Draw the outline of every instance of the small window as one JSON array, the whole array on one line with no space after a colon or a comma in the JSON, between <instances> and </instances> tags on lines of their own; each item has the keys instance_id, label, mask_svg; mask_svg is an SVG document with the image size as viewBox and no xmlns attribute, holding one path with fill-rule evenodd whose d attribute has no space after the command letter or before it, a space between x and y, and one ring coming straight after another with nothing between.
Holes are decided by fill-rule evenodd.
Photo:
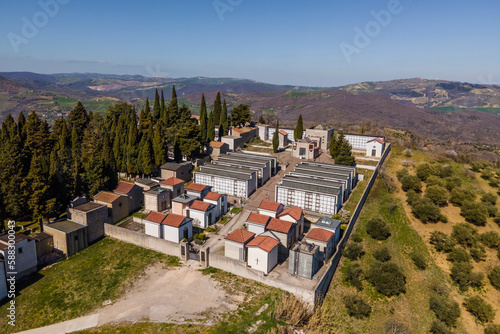
<instances>
[{"instance_id":1,"label":"small window","mask_svg":"<svg viewBox=\"0 0 500 334\"><path fill-rule=\"evenodd\" d=\"M75 241L78 241L78 235L75 235L74 238Z\"/></svg>"},{"instance_id":2,"label":"small window","mask_svg":"<svg viewBox=\"0 0 500 334\"><path fill-rule=\"evenodd\" d=\"M23 248L21 247L18 248L18 252L20 255L23 251Z\"/></svg>"},{"instance_id":3,"label":"small window","mask_svg":"<svg viewBox=\"0 0 500 334\"><path fill-rule=\"evenodd\" d=\"M120 207L122 207L122 203L120 201L119 206Z\"/></svg>"}]
</instances>

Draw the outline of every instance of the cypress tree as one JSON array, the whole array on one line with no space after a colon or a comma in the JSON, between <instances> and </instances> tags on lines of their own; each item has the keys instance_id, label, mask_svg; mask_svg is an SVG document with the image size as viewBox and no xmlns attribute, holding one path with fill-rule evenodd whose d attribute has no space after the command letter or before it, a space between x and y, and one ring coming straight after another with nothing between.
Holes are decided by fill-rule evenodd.
<instances>
[{"instance_id":1,"label":"cypress tree","mask_svg":"<svg viewBox=\"0 0 500 334\"><path fill-rule=\"evenodd\" d=\"M137 129L135 123L130 122L128 131L127 154L127 174L137 174L138 170L137 165L137 158L138 154L137 145L137 140L138 136Z\"/></svg>"},{"instance_id":2,"label":"cypress tree","mask_svg":"<svg viewBox=\"0 0 500 334\"><path fill-rule=\"evenodd\" d=\"M294 141L298 141L298 140L302 139L303 133L303 124L302 115L300 114L295 128L294 131Z\"/></svg>"},{"instance_id":3,"label":"cypress tree","mask_svg":"<svg viewBox=\"0 0 500 334\"><path fill-rule=\"evenodd\" d=\"M102 154L102 158L104 165L104 189L111 190L115 188L118 182L118 178L117 173L116 164L113 151L111 145L108 134L105 134L104 139Z\"/></svg>"},{"instance_id":4,"label":"cypress tree","mask_svg":"<svg viewBox=\"0 0 500 334\"><path fill-rule=\"evenodd\" d=\"M146 139L146 140L143 141L142 154L142 169L143 173L147 175L151 175L153 171L153 166L152 157L153 155L150 141Z\"/></svg>"},{"instance_id":5,"label":"cypress tree","mask_svg":"<svg viewBox=\"0 0 500 334\"><path fill-rule=\"evenodd\" d=\"M167 116L166 111L166 107L165 103L164 94L163 90L161 90L161 103L160 105L161 113L160 117L164 124L166 124L167 121L166 116Z\"/></svg>"},{"instance_id":6,"label":"cypress tree","mask_svg":"<svg viewBox=\"0 0 500 334\"><path fill-rule=\"evenodd\" d=\"M227 111L227 107L225 99L223 101L222 111L221 112L219 124L219 141L220 141L222 136L224 136L228 134L229 126Z\"/></svg>"},{"instance_id":7,"label":"cypress tree","mask_svg":"<svg viewBox=\"0 0 500 334\"><path fill-rule=\"evenodd\" d=\"M78 138L81 142L85 128L90 120L89 115L88 115L86 110L82 104L81 101L78 101L77 104L74 109L70 112L68 120L72 128L76 126L76 130L78 137Z\"/></svg>"},{"instance_id":8,"label":"cypress tree","mask_svg":"<svg viewBox=\"0 0 500 334\"><path fill-rule=\"evenodd\" d=\"M182 161L182 155L179 142L176 140L174 143L174 160L179 163L180 162Z\"/></svg>"},{"instance_id":9,"label":"cypress tree","mask_svg":"<svg viewBox=\"0 0 500 334\"><path fill-rule=\"evenodd\" d=\"M266 121L265 120L262 114L261 114L258 121L260 124L265 124Z\"/></svg>"},{"instance_id":10,"label":"cypress tree","mask_svg":"<svg viewBox=\"0 0 500 334\"><path fill-rule=\"evenodd\" d=\"M141 111L139 118L139 128L141 133L143 134L147 134L148 129L151 123L151 118L150 107L148 97L146 100L144 109L142 110Z\"/></svg>"},{"instance_id":11,"label":"cypress tree","mask_svg":"<svg viewBox=\"0 0 500 334\"><path fill-rule=\"evenodd\" d=\"M207 139L207 120L208 122L207 115L206 103L205 98L203 93L202 96L200 108L200 125L201 135L201 139L204 143Z\"/></svg>"},{"instance_id":12,"label":"cypress tree","mask_svg":"<svg viewBox=\"0 0 500 334\"><path fill-rule=\"evenodd\" d=\"M179 110L176 124L181 125L182 125L187 122L190 121L191 115L191 113L188 107L184 104L183 104Z\"/></svg>"},{"instance_id":13,"label":"cypress tree","mask_svg":"<svg viewBox=\"0 0 500 334\"><path fill-rule=\"evenodd\" d=\"M214 107L213 111L214 115L214 125L219 125L220 123L220 117L222 109L221 99L220 92L218 92L216 98L214 102Z\"/></svg>"},{"instance_id":14,"label":"cypress tree","mask_svg":"<svg viewBox=\"0 0 500 334\"><path fill-rule=\"evenodd\" d=\"M158 89L156 89L155 92L155 98L153 108L153 120L156 122L160 117L161 111L159 94L158 93Z\"/></svg>"},{"instance_id":15,"label":"cypress tree","mask_svg":"<svg viewBox=\"0 0 500 334\"><path fill-rule=\"evenodd\" d=\"M153 146L154 158L156 166L160 167L167 162L168 154L168 149L165 138L162 128L161 124L157 124L154 131Z\"/></svg>"},{"instance_id":16,"label":"cypress tree","mask_svg":"<svg viewBox=\"0 0 500 334\"><path fill-rule=\"evenodd\" d=\"M56 198L49 198L50 192L50 186L48 174L44 167L46 158L36 155L32 158L30 170L23 183L25 183L25 189L30 193L26 194L28 207L31 210L33 219L43 219L47 218L54 213L54 209L56 205Z\"/></svg>"},{"instance_id":17,"label":"cypress tree","mask_svg":"<svg viewBox=\"0 0 500 334\"><path fill-rule=\"evenodd\" d=\"M273 152L276 153L278 152L279 146L279 120L277 120L277 121L274 134L273 135L272 143L273 145Z\"/></svg>"},{"instance_id":18,"label":"cypress tree","mask_svg":"<svg viewBox=\"0 0 500 334\"><path fill-rule=\"evenodd\" d=\"M167 124L166 122L167 127L170 127L176 123L177 121L178 114L179 110L176 91L175 89L175 85L173 85L172 90L172 97L168 105L167 110Z\"/></svg>"},{"instance_id":19,"label":"cypress tree","mask_svg":"<svg viewBox=\"0 0 500 334\"><path fill-rule=\"evenodd\" d=\"M331 158L335 159L338 156L339 152L339 138L337 138L337 134L335 132L331 139L329 146L329 151Z\"/></svg>"},{"instance_id":20,"label":"cypress tree","mask_svg":"<svg viewBox=\"0 0 500 334\"><path fill-rule=\"evenodd\" d=\"M336 164L351 166L355 164L355 158L352 153L352 148L348 141L346 141L344 136L342 132L341 134L341 138L339 138L339 151L337 155L334 159Z\"/></svg>"},{"instance_id":21,"label":"cypress tree","mask_svg":"<svg viewBox=\"0 0 500 334\"><path fill-rule=\"evenodd\" d=\"M179 131L177 135L176 140L179 145L180 150L183 156L191 157L191 158L195 156L198 152L201 145L201 136L199 127L193 122L187 122Z\"/></svg>"},{"instance_id":22,"label":"cypress tree","mask_svg":"<svg viewBox=\"0 0 500 334\"><path fill-rule=\"evenodd\" d=\"M207 126L207 141L213 141L215 138L215 127L214 116L214 112L212 111L208 119Z\"/></svg>"},{"instance_id":23,"label":"cypress tree","mask_svg":"<svg viewBox=\"0 0 500 334\"><path fill-rule=\"evenodd\" d=\"M22 111L19 114L17 124L18 131L24 143L25 138L25 134L24 127L26 123L26 120L24 115Z\"/></svg>"}]
</instances>

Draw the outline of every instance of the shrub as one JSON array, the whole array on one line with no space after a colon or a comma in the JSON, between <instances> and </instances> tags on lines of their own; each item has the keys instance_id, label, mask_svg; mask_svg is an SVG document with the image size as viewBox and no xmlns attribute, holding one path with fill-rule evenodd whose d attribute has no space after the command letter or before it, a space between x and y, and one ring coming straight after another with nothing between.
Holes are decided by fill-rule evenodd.
<instances>
[{"instance_id":1,"label":"shrub","mask_svg":"<svg viewBox=\"0 0 500 334\"><path fill-rule=\"evenodd\" d=\"M295 326L302 326L306 324L309 320L311 316L311 313L306 305L294 296L294 295L286 293L281 294L273 297L275 303L275 307L272 314L274 318L280 320L284 320L288 324Z\"/></svg>"},{"instance_id":2,"label":"shrub","mask_svg":"<svg viewBox=\"0 0 500 334\"><path fill-rule=\"evenodd\" d=\"M391 259L391 255L387 247L383 247L374 251L373 254L374 258L381 262L386 262L390 260Z\"/></svg>"},{"instance_id":3,"label":"shrub","mask_svg":"<svg viewBox=\"0 0 500 334\"><path fill-rule=\"evenodd\" d=\"M429 198L433 203L439 206L445 206L447 203L449 197L449 193L447 189L438 185L433 185L428 187L427 186L425 193L425 197Z\"/></svg>"},{"instance_id":4,"label":"shrub","mask_svg":"<svg viewBox=\"0 0 500 334\"><path fill-rule=\"evenodd\" d=\"M213 227L214 226L210 226L206 228L205 231L206 232L217 232L217 228Z\"/></svg>"},{"instance_id":5,"label":"shrub","mask_svg":"<svg viewBox=\"0 0 500 334\"><path fill-rule=\"evenodd\" d=\"M459 285L461 290L467 290L468 286L470 285L473 266L470 262L454 262L451 269L451 274L450 274L453 280Z\"/></svg>"},{"instance_id":6,"label":"shrub","mask_svg":"<svg viewBox=\"0 0 500 334\"><path fill-rule=\"evenodd\" d=\"M500 266L496 265L498 266L493 267L489 274L488 273L488 277L492 286L498 290L500 290Z\"/></svg>"},{"instance_id":7,"label":"shrub","mask_svg":"<svg viewBox=\"0 0 500 334\"><path fill-rule=\"evenodd\" d=\"M495 217L499 215L499 212L496 206L490 203L487 203L483 204L489 217Z\"/></svg>"},{"instance_id":8,"label":"shrub","mask_svg":"<svg viewBox=\"0 0 500 334\"><path fill-rule=\"evenodd\" d=\"M495 194L491 193L486 193L481 197L481 201L485 203L487 203L495 205L498 199L498 198Z\"/></svg>"},{"instance_id":9,"label":"shrub","mask_svg":"<svg viewBox=\"0 0 500 334\"><path fill-rule=\"evenodd\" d=\"M445 183L446 181L446 187L450 192L454 189L461 186L462 184L462 180L458 177L448 177L450 178L446 178Z\"/></svg>"},{"instance_id":10,"label":"shrub","mask_svg":"<svg viewBox=\"0 0 500 334\"><path fill-rule=\"evenodd\" d=\"M425 270L427 267L427 263L425 258L422 254L418 253L413 253L411 256L411 258L416 267L420 270Z\"/></svg>"},{"instance_id":11,"label":"shrub","mask_svg":"<svg viewBox=\"0 0 500 334\"><path fill-rule=\"evenodd\" d=\"M375 263L371 265L366 275L369 282L375 287L377 291L389 297L394 295L398 295L401 293L405 293L405 289L406 279L404 274L401 268L397 264L390 262L384 263Z\"/></svg>"},{"instance_id":12,"label":"shrub","mask_svg":"<svg viewBox=\"0 0 500 334\"><path fill-rule=\"evenodd\" d=\"M493 231L489 231L480 235L480 241L486 246L490 248L496 248L500 246L500 236L497 232Z\"/></svg>"},{"instance_id":13,"label":"shrub","mask_svg":"<svg viewBox=\"0 0 500 334\"><path fill-rule=\"evenodd\" d=\"M465 223L460 223L453 226L452 231L451 237L457 241L457 243L465 247L470 247L475 244L478 240L479 236L476 228L475 228L469 224Z\"/></svg>"},{"instance_id":14,"label":"shrub","mask_svg":"<svg viewBox=\"0 0 500 334\"><path fill-rule=\"evenodd\" d=\"M427 186L431 186L436 185L443 187L446 187L447 181L438 176L432 175L428 177L426 181Z\"/></svg>"},{"instance_id":15,"label":"shrub","mask_svg":"<svg viewBox=\"0 0 500 334\"><path fill-rule=\"evenodd\" d=\"M465 299L464 305L467 310L479 320L482 322L488 322L493 321L495 314L493 307L485 301L479 296L474 296Z\"/></svg>"},{"instance_id":16,"label":"shrub","mask_svg":"<svg viewBox=\"0 0 500 334\"><path fill-rule=\"evenodd\" d=\"M487 334L500 334L500 325L494 324L489 324L485 329L484 333Z\"/></svg>"},{"instance_id":17,"label":"shrub","mask_svg":"<svg viewBox=\"0 0 500 334\"><path fill-rule=\"evenodd\" d=\"M348 258L353 261L358 259L359 258L363 255L363 247L361 244L357 243L350 243L344 250L343 254Z\"/></svg>"},{"instance_id":18,"label":"shrub","mask_svg":"<svg viewBox=\"0 0 500 334\"><path fill-rule=\"evenodd\" d=\"M401 181L401 179L405 176L406 176L410 175L408 170L407 168L403 168L403 169L397 171L396 174L398 180Z\"/></svg>"},{"instance_id":19,"label":"shrub","mask_svg":"<svg viewBox=\"0 0 500 334\"><path fill-rule=\"evenodd\" d=\"M437 295L430 298L429 305L430 309L434 312L437 318L448 326L455 326L458 318L460 317L460 308L458 303L454 300L450 298L445 296L441 296Z\"/></svg>"},{"instance_id":20,"label":"shrub","mask_svg":"<svg viewBox=\"0 0 500 334\"><path fill-rule=\"evenodd\" d=\"M423 181L426 181L427 178L432 175L436 175L436 170L434 166L430 164L426 163L419 165L416 169L416 173L417 177Z\"/></svg>"},{"instance_id":21,"label":"shrub","mask_svg":"<svg viewBox=\"0 0 500 334\"><path fill-rule=\"evenodd\" d=\"M362 279L363 275L363 271L359 263L353 263L351 264L346 266L346 268L344 272L344 276L345 282L349 285L354 287L359 291L363 290Z\"/></svg>"},{"instance_id":22,"label":"shrub","mask_svg":"<svg viewBox=\"0 0 500 334\"><path fill-rule=\"evenodd\" d=\"M404 175L400 180L402 187L403 191L413 190L416 192L421 192L421 190L422 186L421 181L418 177L410 175Z\"/></svg>"},{"instance_id":23,"label":"shrub","mask_svg":"<svg viewBox=\"0 0 500 334\"><path fill-rule=\"evenodd\" d=\"M498 225L500 226L500 217L498 217L494 219L494 222Z\"/></svg>"},{"instance_id":24,"label":"shrub","mask_svg":"<svg viewBox=\"0 0 500 334\"><path fill-rule=\"evenodd\" d=\"M461 213L467 221L477 226L485 226L486 222L489 215L488 210L484 204L471 202L467 202L462 205L461 209Z\"/></svg>"},{"instance_id":25,"label":"shrub","mask_svg":"<svg viewBox=\"0 0 500 334\"><path fill-rule=\"evenodd\" d=\"M369 316L371 312L371 306L361 297L353 294L344 296L343 301L349 315L356 318L361 319Z\"/></svg>"},{"instance_id":26,"label":"shrub","mask_svg":"<svg viewBox=\"0 0 500 334\"><path fill-rule=\"evenodd\" d=\"M407 197L407 202L410 206L414 206L416 202L417 203L421 198L421 195L417 193L413 190L410 190L406 193Z\"/></svg>"},{"instance_id":27,"label":"shrub","mask_svg":"<svg viewBox=\"0 0 500 334\"><path fill-rule=\"evenodd\" d=\"M441 166L442 165L438 165L436 166L435 167L435 171L436 173L439 177L444 178L451 177L453 174L453 169L451 165L447 165Z\"/></svg>"},{"instance_id":28,"label":"shrub","mask_svg":"<svg viewBox=\"0 0 500 334\"><path fill-rule=\"evenodd\" d=\"M485 260L487 256L485 248L482 244L476 243L476 244L472 246L470 250L470 254L472 257L476 262L485 261Z\"/></svg>"},{"instance_id":29,"label":"shrub","mask_svg":"<svg viewBox=\"0 0 500 334\"><path fill-rule=\"evenodd\" d=\"M363 236L359 233L354 233L351 237L352 241L359 243L360 242L363 240Z\"/></svg>"},{"instance_id":30,"label":"shrub","mask_svg":"<svg viewBox=\"0 0 500 334\"><path fill-rule=\"evenodd\" d=\"M441 211L439 207L427 197L424 197L414 203L412 207L412 211L416 217L424 223L431 222L437 223L438 221L442 220L443 216L441 215Z\"/></svg>"},{"instance_id":31,"label":"shrub","mask_svg":"<svg viewBox=\"0 0 500 334\"><path fill-rule=\"evenodd\" d=\"M473 287L481 287L483 284L484 277L484 273L480 272L472 272L470 278L470 285Z\"/></svg>"},{"instance_id":32,"label":"shrub","mask_svg":"<svg viewBox=\"0 0 500 334\"><path fill-rule=\"evenodd\" d=\"M449 237L449 236L442 232L436 231L435 231L431 233L430 242L432 244L435 246L436 251L440 252L442 251L446 253L451 252L453 248L456 244L455 240Z\"/></svg>"},{"instance_id":33,"label":"shrub","mask_svg":"<svg viewBox=\"0 0 500 334\"><path fill-rule=\"evenodd\" d=\"M474 202L477 196L476 191L467 187L460 186L462 187L457 187L452 190L450 196L450 202L456 205L461 206L463 203L468 202Z\"/></svg>"},{"instance_id":34,"label":"shrub","mask_svg":"<svg viewBox=\"0 0 500 334\"><path fill-rule=\"evenodd\" d=\"M472 260L471 256L464 248L460 247L456 247L447 255L447 260L453 262L469 262Z\"/></svg>"},{"instance_id":35,"label":"shrub","mask_svg":"<svg viewBox=\"0 0 500 334\"><path fill-rule=\"evenodd\" d=\"M435 334L450 334L452 333L443 322L438 320L434 320L431 324L430 333Z\"/></svg>"},{"instance_id":36,"label":"shrub","mask_svg":"<svg viewBox=\"0 0 500 334\"><path fill-rule=\"evenodd\" d=\"M373 239L380 240L385 240L391 235L389 227L386 222L379 218L373 218L367 222L366 230L367 234L371 236Z\"/></svg>"}]
</instances>

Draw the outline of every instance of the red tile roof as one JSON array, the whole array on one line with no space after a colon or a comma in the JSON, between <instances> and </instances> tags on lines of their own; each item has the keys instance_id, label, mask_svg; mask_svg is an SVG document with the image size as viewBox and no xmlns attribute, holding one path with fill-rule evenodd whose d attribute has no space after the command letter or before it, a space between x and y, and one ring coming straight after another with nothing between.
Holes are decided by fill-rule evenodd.
<instances>
[{"instance_id":1,"label":"red tile roof","mask_svg":"<svg viewBox=\"0 0 500 334\"><path fill-rule=\"evenodd\" d=\"M223 147L222 146L226 143L221 142L211 141L210 143L210 147L217 148Z\"/></svg>"},{"instance_id":2,"label":"red tile roof","mask_svg":"<svg viewBox=\"0 0 500 334\"><path fill-rule=\"evenodd\" d=\"M245 243L251 239L255 236L255 234L249 231L239 228L241 229L237 229L225 237L226 240L229 240L234 241L240 243Z\"/></svg>"},{"instance_id":3,"label":"red tile roof","mask_svg":"<svg viewBox=\"0 0 500 334\"><path fill-rule=\"evenodd\" d=\"M211 204L209 203L198 200L196 200L191 204L190 209L192 209L202 211L207 211Z\"/></svg>"},{"instance_id":4,"label":"red tile roof","mask_svg":"<svg viewBox=\"0 0 500 334\"><path fill-rule=\"evenodd\" d=\"M178 178L172 177L161 182L161 184L165 185L174 186L179 184L184 183L184 181Z\"/></svg>"},{"instance_id":5,"label":"red tile roof","mask_svg":"<svg viewBox=\"0 0 500 334\"><path fill-rule=\"evenodd\" d=\"M131 191L135 184L133 183L126 182L122 181L120 181L116 188L115 187L114 191L127 194Z\"/></svg>"},{"instance_id":6,"label":"red tile roof","mask_svg":"<svg viewBox=\"0 0 500 334\"><path fill-rule=\"evenodd\" d=\"M167 216L166 214L161 213L154 211L152 211L146 216L145 220L157 223L157 224L161 224Z\"/></svg>"},{"instance_id":7,"label":"red tile roof","mask_svg":"<svg viewBox=\"0 0 500 334\"><path fill-rule=\"evenodd\" d=\"M121 196L108 191L101 191L101 192L94 196L94 200L97 200L108 203L111 203L118 199Z\"/></svg>"},{"instance_id":8,"label":"red tile roof","mask_svg":"<svg viewBox=\"0 0 500 334\"><path fill-rule=\"evenodd\" d=\"M199 192L203 191L207 186L202 184L194 183L192 183L185 187L185 189L190 190L196 191Z\"/></svg>"},{"instance_id":9,"label":"red tile roof","mask_svg":"<svg viewBox=\"0 0 500 334\"><path fill-rule=\"evenodd\" d=\"M305 212L300 208L296 206L288 208L284 210L283 211L283 212L279 214L279 218L280 217L287 215L290 215L293 219L297 220L297 221L301 219L302 215L305 215Z\"/></svg>"},{"instance_id":10,"label":"red tile roof","mask_svg":"<svg viewBox=\"0 0 500 334\"><path fill-rule=\"evenodd\" d=\"M288 135L288 132L284 131L285 130L280 130L279 133L286 136Z\"/></svg>"},{"instance_id":11,"label":"red tile roof","mask_svg":"<svg viewBox=\"0 0 500 334\"><path fill-rule=\"evenodd\" d=\"M376 141L382 144L386 143L381 139L379 138L375 138L373 139L367 142L369 142Z\"/></svg>"},{"instance_id":12,"label":"red tile roof","mask_svg":"<svg viewBox=\"0 0 500 334\"><path fill-rule=\"evenodd\" d=\"M271 218L266 228L273 231L285 233L289 233L294 223L287 221L275 218Z\"/></svg>"},{"instance_id":13,"label":"red tile roof","mask_svg":"<svg viewBox=\"0 0 500 334\"><path fill-rule=\"evenodd\" d=\"M270 218L269 216L264 215L252 212L247 219L247 222L258 223L256 224L266 225Z\"/></svg>"},{"instance_id":14,"label":"red tile roof","mask_svg":"<svg viewBox=\"0 0 500 334\"><path fill-rule=\"evenodd\" d=\"M319 228L313 228L306 236L306 238L308 238L325 242L327 242L333 237L334 233L325 229Z\"/></svg>"},{"instance_id":15,"label":"red tile roof","mask_svg":"<svg viewBox=\"0 0 500 334\"><path fill-rule=\"evenodd\" d=\"M253 239L247 244L247 247L251 247L253 246L258 247L267 252L271 252L279 243L280 242L275 239L267 236L258 236Z\"/></svg>"},{"instance_id":16,"label":"red tile roof","mask_svg":"<svg viewBox=\"0 0 500 334\"><path fill-rule=\"evenodd\" d=\"M223 195L214 192L211 192L207 193L207 194L204 199L215 201L216 201Z\"/></svg>"},{"instance_id":17,"label":"red tile roof","mask_svg":"<svg viewBox=\"0 0 500 334\"><path fill-rule=\"evenodd\" d=\"M187 217L170 213L172 214L168 214L164 221L163 220L162 224L174 227L180 227L183 222Z\"/></svg>"},{"instance_id":18,"label":"red tile roof","mask_svg":"<svg viewBox=\"0 0 500 334\"><path fill-rule=\"evenodd\" d=\"M259 206L259 210L260 209L268 210L276 212L279 208L282 205L279 203L271 201L263 200Z\"/></svg>"}]
</instances>

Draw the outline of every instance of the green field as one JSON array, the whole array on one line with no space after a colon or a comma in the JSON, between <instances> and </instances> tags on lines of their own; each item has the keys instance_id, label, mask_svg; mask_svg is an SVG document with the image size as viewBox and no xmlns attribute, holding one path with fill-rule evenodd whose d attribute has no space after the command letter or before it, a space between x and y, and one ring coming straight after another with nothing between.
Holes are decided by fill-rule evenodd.
<instances>
[{"instance_id":1,"label":"green field","mask_svg":"<svg viewBox=\"0 0 500 334\"><path fill-rule=\"evenodd\" d=\"M14 328L7 324L7 316L6 303L0 309L0 332L5 333L15 332L44 326L79 317L84 315L101 306L104 301L118 298L127 284L139 274L147 266L156 261L160 261L166 265L177 265L179 259L136 246L108 238L104 238L75 255L31 276L31 280L17 286L19 292L16 298L16 327Z\"/></svg>"},{"instance_id":2,"label":"green field","mask_svg":"<svg viewBox=\"0 0 500 334\"><path fill-rule=\"evenodd\" d=\"M445 106L440 106L432 107L431 110L449 112L464 110L468 110L468 109L495 114L500 114L500 108L495 108L491 107L487 108L483 107L469 107L471 108L460 107L449 105Z\"/></svg>"}]
</instances>

